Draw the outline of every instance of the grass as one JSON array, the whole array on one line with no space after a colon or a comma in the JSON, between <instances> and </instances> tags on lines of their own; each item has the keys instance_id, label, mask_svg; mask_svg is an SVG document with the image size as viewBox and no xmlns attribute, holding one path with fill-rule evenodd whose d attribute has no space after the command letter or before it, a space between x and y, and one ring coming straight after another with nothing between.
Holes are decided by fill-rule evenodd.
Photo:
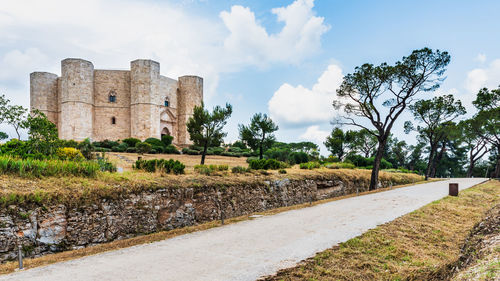
<instances>
[{"instance_id":1,"label":"grass","mask_svg":"<svg viewBox=\"0 0 500 281\"><path fill-rule=\"evenodd\" d=\"M500 181L491 181L461 192L459 197L448 197L431 203L418 210L369 231L364 234L332 248L322 252L293 268L280 271L277 275L266 278L265 280L395 280L432 280L448 270L448 266L456 262L460 254L460 249L473 226L481 220L489 209L500 203Z\"/></svg>"},{"instance_id":2,"label":"grass","mask_svg":"<svg viewBox=\"0 0 500 281\"><path fill-rule=\"evenodd\" d=\"M242 174L220 173L214 176L201 175L193 172L182 175L174 175L157 172L151 173L138 171L119 173L98 173L95 178L88 178L75 176L39 178L28 179L7 175L0 175L0 208L12 204L16 204L29 207L33 205L67 204L69 206L73 206L101 200L102 198L113 199L129 194L135 194L145 191L152 191L165 188L192 188L196 190L227 187L231 186L249 188L262 185L267 181L286 179L293 180L339 180L362 186L368 186L371 172L367 170L345 169L331 169L323 168L311 170L302 170L297 167L288 169L286 174L281 174L278 170L269 171L265 174L255 171ZM381 172L379 178L387 187L390 181L393 185L412 183L422 180L421 176L410 174L387 173Z\"/></svg>"},{"instance_id":3,"label":"grass","mask_svg":"<svg viewBox=\"0 0 500 281\"><path fill-rule=\"evenodd\" d=\"M221 226L221 221L213 221L205 223L187 227L140 236L111 242L80 249L62 252L48 255L36 258L24 259L24 268L32 268L70 260L87 256L147 243L151 243L198 231L202 231ZM265 216L278 214L283 212L305 208L356 196L356 194L352 194L343 196L316 201L309 203L283 207L247 215L238 217L225 219L225 224L230 224L253 219L251 215L261 215ZM11 261L0 265L0 275L14 272L17 267L17 261ZM381 188L377 190L359 193L362 195L386 191L392 188ZM403 185L393 186L392 189L405 187L413 184L405 184ZM417 184L440 180L435 179L430 181L422 181Z\"/></svg>"},{"instance_id":4,"label":"grass","mask_svg":"<svg viewBox=\"0 0 500 281\"><path fill-rule=\"evenodd\" d=\"M51 176L72 176L95 177L100 169L99 163L92 161L76 161L54 160L44 160L20 159L4 156L0 156L0 174L9 174L24 177L35 177L37 178Z\"/></svg>"}]
</instances>

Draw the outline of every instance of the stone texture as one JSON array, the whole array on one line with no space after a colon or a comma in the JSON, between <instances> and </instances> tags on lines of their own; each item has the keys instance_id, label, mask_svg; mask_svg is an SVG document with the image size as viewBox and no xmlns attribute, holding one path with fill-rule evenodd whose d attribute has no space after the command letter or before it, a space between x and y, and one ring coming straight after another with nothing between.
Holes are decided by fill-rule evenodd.
<instances>
[{"instance_id":1,"label":"stone texture","mask_svg":"<svg viewBox=\"0 0 500 281\"><path fill-rule=\"evenodd\" d=\"M73 139L79 141L88 138L97 141L108 139L113 140L135 137L143 140L150 137L160 138L162 134L168 134L174 137L173 142L178 145L185 146L191 143L187 134L186 122L192 114L195 105L201 105L203 97L203 79L196 76L180 76L179 81L160 75L160 63L150 60L139 60L131 61L131 70L95 70L91 62L80 59L66 59L61 62L62 76L44 72L35 72L30 75L30 90L31 108L40 110L46 114L50 120L57 125L60 139ZM109 102L109 95L113 93L116 97L116 102ZM117 123L111 124L113 116ZM167 99L170 106L164 106Z\"/></svg>"},{"instance_id":2,"label":"stone texture","mask_svg":"<svg viewBox=\"0 0 500 281\"><path fill-rule=\"evenodd\" d=\"M136 194L131 193L116 199L102 199L95 203L76 206L63 205L23 207L13 205L0 210L0 262L16 259L16 244L20 233L26 257L34 257L68 249L76 249L110 241L163 230L169 230L220 219L222 209L226 218L235 217L261 211L308 202L357 192L356 187L363 191L369 187L363 182L343 182L337 179L311 180L298 180L282 179L238 186L227 187L222 189L213 187L179 188L168 187L151 191L146 191ZM382 182L382 186L391 186L391 182Z\"/></svg>"}]
</instances>

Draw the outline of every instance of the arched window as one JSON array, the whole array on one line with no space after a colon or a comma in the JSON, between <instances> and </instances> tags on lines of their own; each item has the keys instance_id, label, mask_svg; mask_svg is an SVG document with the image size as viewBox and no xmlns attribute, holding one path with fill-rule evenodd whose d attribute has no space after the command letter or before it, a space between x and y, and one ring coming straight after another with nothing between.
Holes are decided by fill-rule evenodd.
<instances>
[{"instance_id":1,"label":"arched window","mask_svg":"<svg viewBox=\"0 0 500 281\"><path fill-rule=\"evenodd\" d=\"M109 97L109 102L113 102L112 103L116 102L116 92L112 90L111 92L110 90Z\"/></svg>"},{"instance_id":2,"label":"arched window","mask_svg":"<svg viewBox=\"0 0 500 281\"><path fill-rule=\"evenodd\" d=\"M111 124L114 125L116 124L116 119L117 118L113 117L111 119Z\"/></svg>"},{"instance_id":3,"label":"arched window","mask_svg":"<svg viewBox=\"0 0 500 281\"><path fill-rule=\"evenodd\" d=\"M170 103L169 104L169 99L167 98L165 98L164 102L164 106L167 107L169 107Z\"/></svg>"}]
</instances>

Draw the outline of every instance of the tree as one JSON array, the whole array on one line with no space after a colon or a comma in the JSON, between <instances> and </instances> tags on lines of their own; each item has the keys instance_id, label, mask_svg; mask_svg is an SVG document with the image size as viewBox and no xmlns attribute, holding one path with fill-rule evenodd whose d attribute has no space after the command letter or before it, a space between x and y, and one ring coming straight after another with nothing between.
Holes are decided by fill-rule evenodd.
<instances>
[{"instance_id":1,"label":"tree","mask_svg":"<svg viewBox=\"0 0 500 281\"><path fill-rule=\"evenodd\" d=\"M461 121L458 126L460 131L460 135L462 140L466 145L466 147L469 153L469 165L466 176L471 177L473 173L474 168L477 161L483 157L488 151L488 143L485 138L475 132L477 130L474 128L481 126L481 121L475 118Z\"/></svg>"},{"instance_id":2,"label":"tree","mask_svg":"<svg viewBox=\"0 0 500 281\"><path fill-rule=\"evenodd\" d=\"M478 122L474 128L475 133L479 135L492 146L490 152L497 151L493 153L497 156L495 168L492 174L492 177L496 178L500 177L500 87L490 91L485 88L481 89L478 94L475 101L472 102L479 111L474 117Z\"/></svg>"},{"instance_id":3,"label":"tree","mask_svg":"<svg viewBox=\"0 0 500 281\"><path fill-rule=\"evenodd\" d=\"M149 153L151 151L152 147L153 146L149 143L145 142L137 142L135 146L137 153L141 154Z\"/></svg>"},{"instance_id":4,"label":"tree","mask_svg":"<svg viewBox=\"0 0 500 281\"><path fill-rule=\"evenodd\" d=\"M423 142L419 142L415 145L411 145L408 150L412 152L409 155L409 159L407 162L407 169L414 171L418 171L420 173L425 173L425 169L426 165L422 159L422 153L426 144Z\"/></svg>"},{"instance_id":5,"label":"tree","mask_svg":"<svg viewBox=\"0 0 500 281\"><path fill-rule=\"evenodd\" d=\"M364 155L365 159L371 157L375 150L378 142L377 141L376 137L374 137L374 134L365 129L360 129L362 130L357 131L353 137L352 144L352 148L358 152Z\"/></svg>"},{"instance_id":6,"label":"tree","mask_svg":"<svg viewBox=\"0 0 500 281\"><path fill-rule=\"evenodd\" d=\"M343 108L347 116L343 116L335 122L339 124L356 126L368 130L377 138L378 146L375 155L375 159L372 171L369 191L378 188L378 176L385 146L395 122L413 101L417 94L434 90L438 88L450 59L449 53L425 48L412 52L408 57L404 57L393 66L383 63L377 67L371 64L364 64L360 67L356 67L354 73L347 74L337 92L339 99L332 104L338 109ZM368 120L374 130L370 129L358 118Z\"/></svg>"},{"instance_id":7,"label":"tree","mask_svg":"<svg viewBox=\"0 0 500 281\"><path fill-rule=\"evenodd\" d=\"M219 146L223 138L228 134L222 131L227 122L227 119L232 115L232 106L226 102L225 108L218 106L216 106L211 113L207 110L204 109L204 105L202 102L201 106L195 106L193 116L188 119L187 126L187 130L190 135L190 139L196 145L203 147L201 162L202 166L204 163L208 146Z\"/></svg>"},{"instance_id":8,"label":"tree","mask_svg":"<svg viewBox=\"0 0 500 281\"><path fill-rule=\"evenodd\" d=\"M50 155L54 154L57 147L55 144L58 139L58 133L57 128L55 124L48 120L45 114L35 109L28 115L27 119L23 122L23 127L29 129L29 140L31 144L35 151L39 152L46 155Z\"/></svg>"},{"instance_id":9,"label":"tree","mask_svg":"<svg viewBox=\"0 0 500 281\"><path fill-rule=\"evenodd\" d=\"M8 136L5 132L1 132L0 130L0 140L3 140L8 138Z\"/></svg>"},{"instance_id":10,"label":"tree","mask_svg":"<svg viewBox=\"0 0 500 281\"><path fill-rule=\"evenodd\" d=\"M334 155L338 157L341 162L346 154L347 155L351 147L351 143L353 140L356 133L357 132L349 131L344 132L338 127L333 129L330 135L329 135L324 143L328 150Z\"/></svg>"},{"instance_id":11,"label":"tree","mask_svg":"<svg viewBox=\"0 0 500 281\"><path fill-rule=\"evenodd\" d=\"M7 105L3 114L5 122L13 126L19 140L20 138L20 134L19 130L24 127L26 119L26 114L28 110L25 108L21 106L17 105Z\"/></svg>"},{"instance_id":12,"label":"tree","mask_svg":"<svg viewBox=\"0 0 500 281\"><path fill-rule=\"evenodd\" d=\"M275 137L273 133L280 128L272 121L272 119L265 114L260 113L256 113L251 119L251 123L247 126L241 124L238 126L239 128L240 139L254 151L259 150L259 158L263 160L263 152L271 147L275 141Z\"/></svg>"},{"instance_id":13,"label":"tree","mask_svg":"<svg viewBox=\"0 0 500 281\"><path fill-rule=\"evenodd\" d=\"M427 180L435 170L435 165L437 165L437 161L436 154L439 144L445 145L445 139L450 132L453 125L451 121L466 113L465 109L462 105L460 100L455 100L453 95L447 95L443 96L439 96L429 100L420 100L409 107L416 120L424 124L422 126L418 125L415 129L410 121L405 122L405 129L407 133L411 130L416 130L420 135L430 146L428 162L425 178Z\"/></svg>"},{"instance_id":14,"label":"tree","mask_svg":"<svg viewBox=\"0 0 500 281\"><path fill-rule=\"evenodd\" d=\"M5 112L7 112L7 108L10 102L10 100L5 97L7 96L3 95L0 95L0 123L3 123L5 120Z\"/></svg>"}]
</instances>

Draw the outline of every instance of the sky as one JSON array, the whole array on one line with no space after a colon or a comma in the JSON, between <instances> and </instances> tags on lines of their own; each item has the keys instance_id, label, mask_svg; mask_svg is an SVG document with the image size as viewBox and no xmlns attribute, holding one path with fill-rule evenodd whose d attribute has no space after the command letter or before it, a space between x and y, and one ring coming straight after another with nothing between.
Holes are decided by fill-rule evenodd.
<instances>
[{"instance_id":1,"label":"sky","mask_svg":"<svg viewBox=\"0 0 500 281\"><path fill-rule=\"evenodd\" d=\"M365 63L379 64L385 62L391 64L410 54L412 50L428 47L450 52L451 60L446 72L446 79L435 93L421 93L417 98L428 99L437 95L452 94L463 102L470 116L475 112L471 103L480 87L497 87L500 83L500 20L497 13L500 9L500 1L382 1L285 0L267 1L242 1L186 0L182 1L94 0L79 1L65 0L2 0L0 7L0 94L4 94L14 103L29 107L29 72L44 71L60 74L60 61L69 57L92 61L96 69L129 69L131 60L141 58L152 59L160 62L162 75L174 78L184 75L198 75L204 78L204 97L207 108L228 103L233 105L233 114L226 127L228 143L238 138L238 124L248 124L253 113L260 112L270 115L280 128L276 135L278 140L286 142L311 141L320 145L322 155L328 154L322 143L332 128L331 121L341 113L331 106L343 76ZM415 143L415 135L403 133L403 122L412 118L409 113L401 116L393 129L395 136L411 144ZM15 132L3 123L0 128L14 138Z\"/></svg>"}]
</instances>

